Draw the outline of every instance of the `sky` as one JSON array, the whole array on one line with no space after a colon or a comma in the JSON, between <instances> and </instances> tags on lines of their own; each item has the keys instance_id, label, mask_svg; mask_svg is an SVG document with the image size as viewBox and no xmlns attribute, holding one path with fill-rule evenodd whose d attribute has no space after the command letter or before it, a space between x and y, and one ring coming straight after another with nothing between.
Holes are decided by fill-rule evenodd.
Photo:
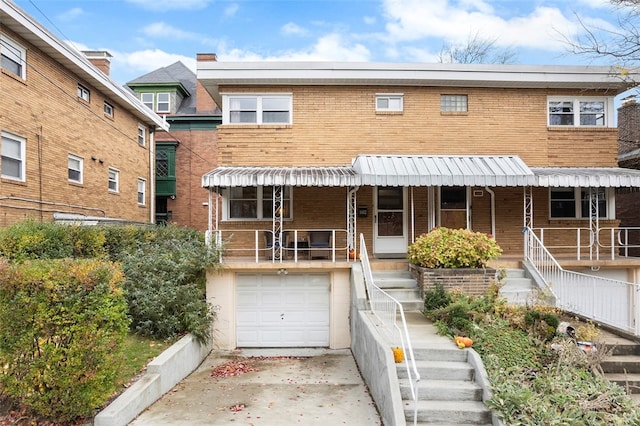
<instances>
[{"instance_id":1,"label":"sky","mask_svg":"<svg viewBox=\"0 0 640 426\"><path fill-rule=\"evenodd\" d=\"M603 62L581 55L570 54L566 40L584 35L584 25L615 32L617 19L616 10L605 0L255 0L13 0L23 9L57 36L82 50L106 50L112 55L111 76L116 82L123 84L158 68L180 61L196 72L196 53L215 53L219 61L348 61L381 62L437 62L444 45L459 46L476 36L493 41L496 49L513 51L512 62L519 64L584 65Z\"/></svg>"}]
</instances>

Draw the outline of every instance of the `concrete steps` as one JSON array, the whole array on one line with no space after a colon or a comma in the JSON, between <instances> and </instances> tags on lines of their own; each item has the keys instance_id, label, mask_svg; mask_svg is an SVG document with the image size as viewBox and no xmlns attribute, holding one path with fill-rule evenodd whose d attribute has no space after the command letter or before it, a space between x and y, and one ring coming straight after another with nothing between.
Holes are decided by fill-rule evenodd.
<instances>
[{"instance_id":1,"label":"concrete steps","mask_svg":"<svg viewBox=\"0 0 640 426\"><path fill-rule=\"evenodd\" d=\"M468 361L468 351L458 349L450 339L435 335L435 331L419 311L406 312L417 370L421 377L417 388L418 400L418 424L458 426L467 425L491 425L491 412L482 401L483 390L475 381L475 370ZM407 424L413 424L414 412L414 404L405 364L397 364L396 367Z\"/></svg>"},{"instance_id":2,"label":"concrete steps","mask_svg":"<svg viewBox=\"0 0 640 426\"><path fill-rule=\"evenodd\" d=\"M403 310L408 311L418 310L421 311L424 309L424 303L422 299L420 290L417 286L417 282L411 275L408 269L401 269L397 270L387 269L382 270L373 270L372 272L375 284L403 305Z\"/></svg>"},{"instance_id":3,"label":"concrete steps","mask_svg":"<svg viewBox=\"0 0 640 426\"><path fill-rule=\"evenodd\" d=\"M506 269L506 276L502 279L500 291L499 292L502 297L506 299L509 304L518 305L523 305L537 298L539 293L537 288L533 280L527 277L524 269L512 268Z\"/></svg>"},{"instance_id":4,"label":"concrete steps","mask_svg":"<svg viewBox=\"0 0 640 426\"><path fill-rule=\"evenodd\" d=\"M601 362L601 367L605 374L604 375L606 379L619 385L627 390L631 394L632 398L640 404L640 345L638 342L610 332L604 332L602 338L605 345L612 349L612 354Z\"/></svg>"}]
</instances>

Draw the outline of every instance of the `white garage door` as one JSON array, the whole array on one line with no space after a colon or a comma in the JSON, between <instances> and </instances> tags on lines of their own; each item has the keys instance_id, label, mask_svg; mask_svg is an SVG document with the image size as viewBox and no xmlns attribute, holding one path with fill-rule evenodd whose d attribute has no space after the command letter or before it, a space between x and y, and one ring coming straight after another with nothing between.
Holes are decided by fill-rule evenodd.
<instances>
[{"instance_id":1,"label":"white garage door","mask_svg":"<svg viewBox=\"0 0 640 426\"><path fill-rule=\"evenodd\" d=\"M330 282L328 274L291 274L287 275L269 274L238 274L236 283L237 299L236 297L237 347L329 347L329 296Z\"/></svg>"}]
</instances>

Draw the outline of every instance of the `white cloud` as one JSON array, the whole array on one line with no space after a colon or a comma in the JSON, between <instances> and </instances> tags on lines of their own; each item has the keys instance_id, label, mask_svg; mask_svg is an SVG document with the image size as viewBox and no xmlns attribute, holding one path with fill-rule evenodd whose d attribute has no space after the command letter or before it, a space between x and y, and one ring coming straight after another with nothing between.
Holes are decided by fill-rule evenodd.
<instances>
[{"instance_id":1,"label":"white cloud","mask_svg":"<svg viewBox=\"0 0 640 426\"><path fill-rule=\"evenodd\" d=\"M232 3L224 9L224 16L228 18L231 17L232 17L237 13L239 9L239 5L236 3Z\"/></svg>"},{"instance_id":2,"label":"white cloud","mask_svg":"<svg viewBox=\"0 0 640 426\"><path fill-rule=\"evenodd\" d=\"M376 23L377 22L377 18L374 16L366 16L364 17L363 18L363 22L368 25L372 25Z\"/></svg>"},{"instance_id":3,"label":"white cloud","mask_svg":"<svg viewBox=\"0 0 640 426\"><path fill-rule=\"evenodd\" d=\"M114 76L121 70L126 70L129 76L122 83L129 81L159 68L167 66L179 61L189 68L195 73L197 61L195 57L188 57L183 55L170 53L157 49L145 49L145 50L126 52L111 52L113 56L111 62L111 71Z\"/></svg>"},{"instance_id":4,"label":"white cloud","mask_svg":"<svg viewBox=\"0 0 640 426\"><path fill-rule=\"evenodd\" d=\"M571 36L580 31L580 26L576 21L568 18L557 8L549 7L538 7L526 15L512 17L507 19L497 15L493 8L482 0L464 0L456 4L447 0L432 0L428 2L421 0L383 0L385 13L388 20L384 40L393 43L412 42L429 38L438 38L450 43L465 43L470 34L478 34L480 37L496 41L496 45L501 46L535 48L549 50L561 50L565 48L560 34Z\"/></svg>"},{"instance_id":5,"label":"white cloud","mask_svg":"<svg viewBox=\"0 0 640 426\"><path fill-rule=\"evenodd\" d=\"M371 55L369 50L362 44L349 44L341 35L333 33L319 38L315 44L305 49L284 51L269 55L262 55L255 52L245 51L235 48L227 50L225 44L220 44L218 50L218 58L222 61L350 61L365 62L371 60Z\"/></svg>"},{"instance_id":6,"label":"white cloud","mask_svg":"<svg viewBox=\"0 0 640 426\"><path fill-rule=\"evenodd\" d=\"M577 0L577 3L582 4L588 7L593 8L608 8L612 6L609 0Z\"/></svg>"},{"instance_id":7,"label":"white cloud","mask_svg":"<svg viewBox=\"0 0 640 426\"><path fill-rule=\"evenodd\" d=\"M292 22L289 22L281 27L280 32L285 35L300 35L302 36L308 34L308 31L304 28Z\"/></svg>"},{"instance_id":8,"label":"white cloud","mask_svg":"<svg viewBox=\"0 0 640 426\"><path fill-rule=\"evenodd\" d=\"M125 0L128 2L141 7L145 9L157 11L184 10L199 10L207 7L208 3L212 0Z\"/></svg>"},{"instance_id":9,"label":"white cloud","mask_svg":"<svg viewBox=\"0 0 640 426\"><path fill-rule=\"evenodd\" d=\"M148 25L143 28L142 31L145 35L158 38L183 39L197 39L199 38L197 34L181 30L177 28L167 24L163 22L157 22Z\"/></svg>"},{"instance_id":10,"label":"white cloud","mask_svg":"<svg viewBox=\"0 0 640 426\"><path fill-rule=\"evenodd\" d=\"M70 9L58 15L57 16L57 20L58 19L62 22L68 22L73 21L85 15L84 9L77 7L74 8Z\"/></svg>"}]
</instances>

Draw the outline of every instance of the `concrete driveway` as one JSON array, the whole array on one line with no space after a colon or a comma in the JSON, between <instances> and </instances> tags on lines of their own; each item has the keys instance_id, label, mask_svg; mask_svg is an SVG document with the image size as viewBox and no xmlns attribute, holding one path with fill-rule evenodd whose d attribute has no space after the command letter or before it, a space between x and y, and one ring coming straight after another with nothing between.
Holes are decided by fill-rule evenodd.
<instances>
[{"instance_id":1,"label":"concrete driveway","mask_svg":"<svg viewBox=\"0 0 640 426\"><path fill-rule=\"evenodd\" d=\"M200 367L144 412L130 424L135 426L182 425L307 425L357 425L378 426L382 424L374 403L362 379L350 350L300 349L259 349L261 350L215 351L207 357Z\"/></svg>"}]
</instances>

